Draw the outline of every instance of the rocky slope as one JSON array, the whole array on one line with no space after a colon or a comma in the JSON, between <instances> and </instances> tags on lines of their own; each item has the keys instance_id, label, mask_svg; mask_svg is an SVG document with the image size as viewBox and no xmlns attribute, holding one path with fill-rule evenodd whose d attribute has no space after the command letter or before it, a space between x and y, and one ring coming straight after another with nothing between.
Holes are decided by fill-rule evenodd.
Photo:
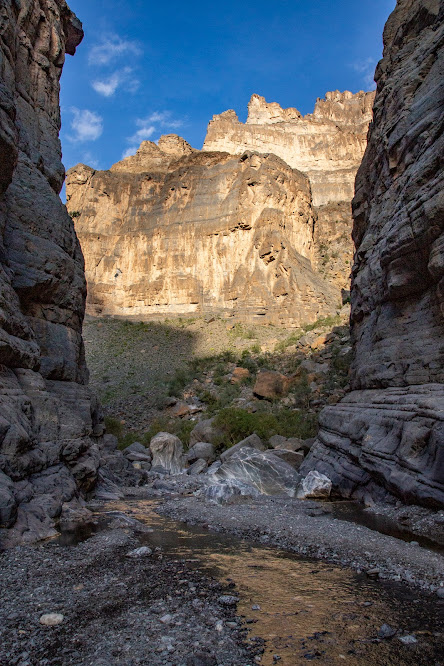
<instances>
[{"instance_id":1,"label":"rocky slope","mask_svg":"<svg viewBox=\"0 0 444 666\"><path fill-rule=\"evenodd\" d=\"M72 222L58 196L64 179L60 145L59 81L66 53L73 54L83 35L81 24L63 0L27 0L20 3L3 3L0 18L0 232L0 528L0 545L52 534L54 521L62 511L81 506L80 493L89 491L95 482L99 456L94 438L102 433L100 410L86 385L87 375L81 331L86 291L83 260Z\"/></svg>"},{"instance_id":2,"label":"rocky slope","mask_svg":"<svg viewBox=\"0 0 444 666\"><path fill-rule=\"evenodd\" d=\"M181 137L167 135L157 143L144 142L136 154L113 166L110 171L98 171L81 164L69 171L67 181L67 201L85 255L89 311L93 314L136 316L204 313L234 315L243 319L297 325L335 313L341 297L338 288L329 284L311 267L315 260L314 219L308 178L274 155L261 155L248 151L239 157L220 152L203 152L192 149Z\"/></svg>"},{"instance_id":3,"label":"rocky slope","mask_svg":"<svg viewBox=\"0 0 444 666\"><path fill-rule=\"evenodd\" d=\"M354 204L354 238L356 250L352 287L352 336L354 355L351 378L353 391L337 406L327 408L322 414L319 440L306 467L314 467L330 475L343 494L359 497L395 495L405 501L434 506L444 506L444 233L443 165L444 89L444 3L437 0L399 0L384 31L384 56L377 68L377 92L368 148L358 174Z\"/></svg>"}]
</instances>

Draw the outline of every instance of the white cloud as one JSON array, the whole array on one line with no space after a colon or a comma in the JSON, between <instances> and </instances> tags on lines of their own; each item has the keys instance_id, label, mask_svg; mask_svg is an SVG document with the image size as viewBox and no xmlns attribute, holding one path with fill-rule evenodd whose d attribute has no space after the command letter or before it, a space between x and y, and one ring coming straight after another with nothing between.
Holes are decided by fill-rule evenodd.
<instances>
[{"instance_id":1,"label":"white cloud","mask_svg":"<svg viewBox=\"0 0 444 666\"><path fill-rule=\"evenodd\" d=\"M139 42L124 39L115 34L111 33L103 36L100 42L91 48L88 56L89 64L106 65L123 56L127 56L131 54L135 56L141 55L142 51L138 43Z\"/></svg>"},{"instance_id":2,"label":"white cloud","mask_svg":"<svg viewBox=\"0 0 444 666\"><path fill-rule=\"evenodd\" d=\"M122 153L122 158L120 159L124 159L135 154L137 152L138 148L138 146L132 146L130 147Z\"/></svg>"},{"instance_id":3,"label":"white cloud","mask_svg":"<svg viewBox=\"0 0 444 666\"><path fill-rule=\"evenodd\" d=\"M110 97L114 95L118 88L122 87L129 92L135 93L139 86L139 81L132 76L132 68L127 67L116 71L105 79L93 81L91 85L96 92L106 97Z\"/></svg>"},{"instance_id":4,"label":"white cloud","mask_svg":"<svg viewBox=\"0 0 444 666\"><path fill-rule=\"evenodd\" d=\"M123 157L126 157L135 153L137 149L135 145L139 146L142 141L149 140L156 133L160 134L162 130L174 130L180 128L185 124L183 120L173 118L170 111L155 111L145 118L139 118L135 120L135 124L138 129L133 135L127 138L128 143L132 146L124 152Z\"/></svg>"},{"instance_id":5,"label":"white cloud","mask_svg":"<svg viewBox=\"0 0 444 666\"><path fill-rule=\"evenodd\" d=\"M371 56L367 58L356 62L351 65L354 70L362 75L362 81L364 85L366 90L373 90L377 87L374 81L374 77L376 62Z\"/></svg>"},{"instance_id":6,"label":"white cloud","mask_svg":"<svg viewBox=\"0 0 444 666\"><path fill-rule=\"evenodd\" d=\"M71 123L71 127L75 134L69 138L73 141L78 141L82 142L87 141L95 141L103 134L103 120L101 116L94 112L84 108L83 110L72 107L71 111L73 112L74 117Z\"/></svg>"},{"instance_id":7,"label":"white cloud","mask_svg":"<svg viewBox=\"0 0 444 666\"><path fill-rule=\"evenodd\" d=\"M87 165L97 170L101 169L100 168L100 164L99 160L90 152L88 151L83 153L82 158L82 162Z\"/></svg>"}]
</instances>

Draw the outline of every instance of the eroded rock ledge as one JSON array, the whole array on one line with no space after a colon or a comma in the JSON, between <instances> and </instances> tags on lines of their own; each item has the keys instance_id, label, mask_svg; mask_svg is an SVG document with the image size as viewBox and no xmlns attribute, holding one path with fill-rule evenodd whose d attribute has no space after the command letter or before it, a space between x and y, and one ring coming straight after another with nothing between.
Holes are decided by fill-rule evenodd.
<instances>
[{"instance_id":1,"label":"eroded rock ledge","mask_svg":"<svg viewBox=\"0 0 444 666\"><path fill-rule=\"evenodd\" d=\"M368 147L357 177L354 203L354 238L356 250L352 287L352 336L354 351L352 374L352 393L337 406L326 408L321 417L321 428L318 442L304 468L315 468L328 474L344 495L362 497L391 495L406 501L432 506L444 506L444 173L442 159L444 152L444 4L436 0L399 0L386 25L384 35L384 56L377 68L376 75L378 86Z\"/></svg>"},{"instance_id":2,"label":"eroded rock ledge","mask_svg":"<svg viewBox=\"0 0 444 666\"><path fill-rule=\"evenodd\" d=\"M86 493L94 486L99 460L96 439L102 432L100 408L86 385L88 376L81 333L86 292L83 259L72 221L58 197L64 178L60 146L59 81L66 52L73 55L83 36L81 24L63 0L28 0L20 3L2 3L0 18L0 328L0 528L0 546L53 534L53 525L63 509L81 507L81 493Z\"/></svg>"}]
</instances>

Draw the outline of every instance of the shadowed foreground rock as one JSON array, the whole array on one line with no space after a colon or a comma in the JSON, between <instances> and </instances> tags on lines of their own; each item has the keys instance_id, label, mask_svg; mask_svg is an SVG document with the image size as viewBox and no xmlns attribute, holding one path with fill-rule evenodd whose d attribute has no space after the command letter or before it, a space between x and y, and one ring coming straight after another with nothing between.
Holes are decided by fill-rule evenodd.
<instances>
[{"instance_id":1,"label":"shadowed foreground rock","mask_svg":"<svg viewBox=\"0 0 444 666\"><path fill-rule=\"evenodd\" d=\"M60 147L59 81L66 53L73 54L83 35L81 24L63 0L28 0L20 3L3 3L0 32L0 367L0 528L0 546L50 535L62 510L81 506L80 494L90 491L95 483L99 457L96 439L102 432L100 409L86 385L88 379L81 333L86 290L82 255L72 222L58 196L64 179Z\"/></svg>"},{"instance_id":2,"label":"shadowed foreground rock","mask_svg":"<svg viewBox=\"0 0 444 666\"><path fill-rule=\"evenodd\" d=\"M409 502L432 506L444 506L444 169L444 3L437 0L425 1L399 0L386 25L384 35L384 56L376 71L378 86L368 147L357 178L354 204L354 238L356 249L351 298L354 359L351 378L353 391L338 405L326 408L321 414L319 439L302 468L303 473L315 468L329 476L343 495L367 498L393 495Z\"/></svg>"}]
</instances>

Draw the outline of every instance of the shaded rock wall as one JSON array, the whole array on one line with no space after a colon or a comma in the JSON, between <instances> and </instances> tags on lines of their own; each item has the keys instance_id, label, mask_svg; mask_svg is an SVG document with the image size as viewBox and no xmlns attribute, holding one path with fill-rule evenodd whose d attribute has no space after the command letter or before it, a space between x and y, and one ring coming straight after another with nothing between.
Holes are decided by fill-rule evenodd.
<instances>
[{"instance_id":1,"label":"shaded rock wall","mask_svg":"<svg viewBox=\"0 0 444 666\"><path fill-rule=\"evenodd\" d=\"M314 220L308 179L273 155L264 156L248 152L240 157L225 154L195 151L179 137L169 135L160 139L158 145L145 141L135 156L126 159L104 172L80 165L68 171L67 186L68 209L73 216L85 257L88 286L88 309L93 314L133 315L210 313L236 315L244 319L299 324L335 312L340 299L339 290L328 284L312 269Z\"/></svg>"},{"instance_id":2,"label":"shaded rock wall","mask_svg":"<svg viewBox=\"0 0 444 666\"><path fill-rule=\"evenodd\" d=\"M329 475L343 494L357 496L393 494L405 501L434 506L444 506L444 116L444 3L437 0L399 0L384 30L384 55L376 70L378 86L368 147L356 180L356 194L353 204L356 253L353 271L351 320L354 355L351 378L353 391L338 405L325 409L321 416L319 440L309 460L304 464L305 470L314 467Z\"/></svg>"},{"instance_id":3,"label":"shaded rock wall","mask_svg":"<svg viewBox=\"0 0 444 666\"><path fill-rule=\"evenodd\" d=\"M99 407L86 385L87 376L81 332L86 292L83 258L72 222L58 196L64 179L60 145L59 81L66 53L73 54L83 35L81 24L63 0L24 0L20 3L0 2L0 400L0 527L0 545L48 535L64 504L70 506L79 505L79 493L89 491L95 483L99 457L94 438L102 432Z\"/></svg>"}]
</instances>

